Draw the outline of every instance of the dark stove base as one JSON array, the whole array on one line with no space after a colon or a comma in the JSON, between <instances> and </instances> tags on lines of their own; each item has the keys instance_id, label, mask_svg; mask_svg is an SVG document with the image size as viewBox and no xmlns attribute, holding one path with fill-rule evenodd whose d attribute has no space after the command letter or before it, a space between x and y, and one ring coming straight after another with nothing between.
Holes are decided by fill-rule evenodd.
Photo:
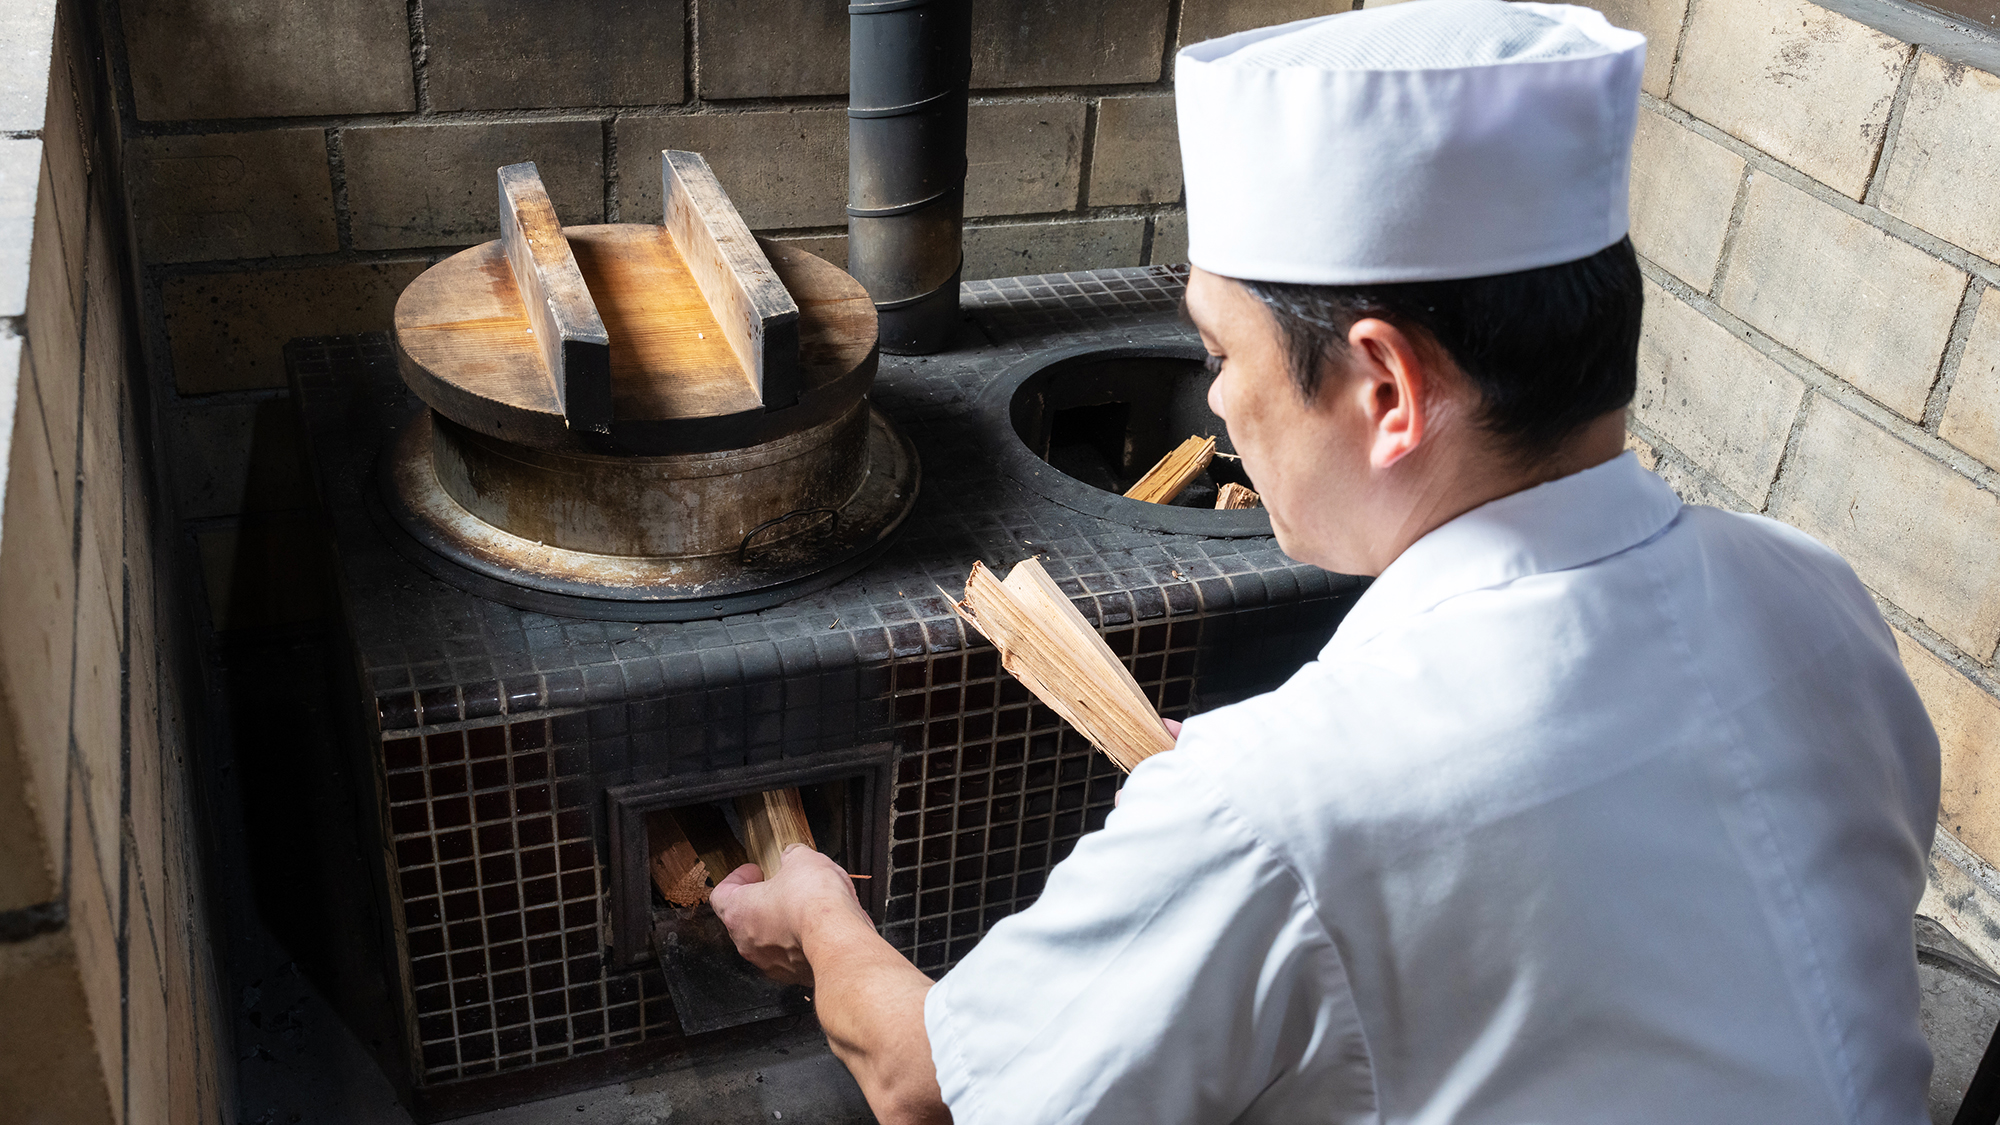
<instances>
[{"instance_id":1,"label":"dark stove base","mask_svg":"<svg viewBox=\"0 0 2000 1125\"><path fill-rule=\"evenodd\" d=\"M647 911L613 880L611 789L697 790L717 777L805 775L864 746L888 744L879 821L887 858L873 883L881 932L929 974L948 970L1000 919L1034 902L1051 867L1108 814L1121 774L999 668L995 652L963 629L938 588L957 589L974 559L1003 570L1033 553L1107 639L1165 715L1179 717L1273 687L1319 650L1364 584L1291 562L1252 527L1143 529L1054 501L1008 474L1020 440L981 414L980 394L1000 374L1063 350L1190 344L1177 310L1183 276L1157 267L966 285L969 345L939 356L885 357L871 400L907 432L924 464L925 487L897 538L873 564L827 588L760 611L686 623L587 620L525 610L442 583L399 553L366 511L375 454L420 405L402 389L386 339L297 341L287 351L328 521L367 735L354 746L392 926L383 957L409 1038L402 1053L421 1104L487 1078L524 1099L587 1060L590 1074L614 1073L621 1062L760 1043L783 1022L688 1037L659 970L614 948L611 919Z\"/></svg>"}]
</instances>

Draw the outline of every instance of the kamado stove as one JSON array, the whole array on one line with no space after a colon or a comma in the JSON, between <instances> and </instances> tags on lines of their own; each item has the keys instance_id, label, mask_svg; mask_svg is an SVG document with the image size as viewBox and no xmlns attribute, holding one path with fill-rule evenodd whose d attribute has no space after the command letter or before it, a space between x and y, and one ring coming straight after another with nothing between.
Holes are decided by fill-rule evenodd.
<instances>
[{"instance_id":1,"label":"kamado stove","mask_svg":"<svg viewBox=\"0 0 2000 1125\"><path fill-rule=\"evenodd\" d=\"M1009 676L947 605L976 559L1000 570L1036 555L1167 716L1180 716L1274 686L1322 646L1362 585L1285 559L1261 510L1213 511L1226 457L1172 506L1118 494L1190 433L1226 436L1206 407L1202 351L1178 316L1184 273L1160 266L966 284L949 349L925 358L878 355L875 306L851 277L814 257L752 239L696 156L666 154L667 223L560 228L527 165L501 172L505 237L437 264L402 295L394 334L296 341L286 351L327 519L365 735L354 740L380 850L381 947L404 1041L394 1050L417 1113L432 1118L598 1082L676 1056L729 1054L811 1034L807 998L761 983L729 948L707 907L669 904L648 874L666 814L725 838L744 829L732 799L796 786L817 845L859 876L862 900L890 941L935 976L964 956L991 925L1036 899L1049 870L1110 811L1120 773Z\"/></svg>"}]
</instances>

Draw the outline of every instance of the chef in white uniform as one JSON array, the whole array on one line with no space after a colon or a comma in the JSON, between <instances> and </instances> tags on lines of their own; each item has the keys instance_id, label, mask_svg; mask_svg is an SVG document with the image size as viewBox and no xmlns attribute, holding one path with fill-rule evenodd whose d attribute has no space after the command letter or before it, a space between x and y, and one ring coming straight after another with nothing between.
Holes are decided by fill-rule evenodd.
<instances>
[{"instance_id":1,"label":"chef in white uniform","mask_svg":"<svg viewBox=\"0 0 2000 1125\"><path fill-rule=\"evenodd\" d=\"M749 867L718 886L713 901L747 957L786 979L813 981L820 1020L884 1122L1630 1122L1921 1123L1931 1057L1920 1032L1912 926L1939 799L1937 741L1872 599L1841 559L1800 532L1759 517L1688 506L1620 449L1634 375L1640 298L1624 195L1644 42L1587 9L1485 0L1427 0L1245 33L1186 49L1176 70L1193 269L1187 305L1219 372L1211 395L1290 555L1337 571L1379 575L1318 657L1274 692L1188 719L1174 749L1136 768L1107 822L1053 871L1037 904L999 924L935 986L879 939L831 861L802 850L767 884Z\"/></svg>"}]
</instances>

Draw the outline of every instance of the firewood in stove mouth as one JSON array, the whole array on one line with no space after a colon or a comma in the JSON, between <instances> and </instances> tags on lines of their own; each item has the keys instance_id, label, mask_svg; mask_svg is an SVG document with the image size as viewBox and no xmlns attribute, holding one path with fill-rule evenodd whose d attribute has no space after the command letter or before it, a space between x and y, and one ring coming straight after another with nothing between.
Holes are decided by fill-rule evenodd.
<instances>
[{"instance_id":1,"label":"firewood in stove mouth","mask_svg":"<svg viewBox=\"0 0 2000 1125\"><path fill-rule=\"evenodd\" d=\"M1123 494L1127 497L1160 504L1171 504L1208 465L1216 453L1217 440L1213 437L1191 436L1163 457Z\"/></svg>"}]
</instances>

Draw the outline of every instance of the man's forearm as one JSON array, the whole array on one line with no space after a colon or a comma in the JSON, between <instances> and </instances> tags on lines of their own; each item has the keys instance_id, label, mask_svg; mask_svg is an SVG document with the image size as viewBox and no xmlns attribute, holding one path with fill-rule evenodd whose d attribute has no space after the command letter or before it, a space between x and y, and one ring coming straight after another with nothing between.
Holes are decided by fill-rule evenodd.
<instances>
[{"instance_id":1,"label":"man's forearm","mask_svg":"<svg viewBox=\"0 0 2000 1125\"><path fill-rule=\"evenodd\" d=\"M883 1125L928 1125L951 1120L941 1098L924 1021L924 1002L932 982L878 935L864 913L828 909L813 919L799 934L814 975L814 1006L832 1049L853 1074Z\"/></svg>"}]
</instances>

